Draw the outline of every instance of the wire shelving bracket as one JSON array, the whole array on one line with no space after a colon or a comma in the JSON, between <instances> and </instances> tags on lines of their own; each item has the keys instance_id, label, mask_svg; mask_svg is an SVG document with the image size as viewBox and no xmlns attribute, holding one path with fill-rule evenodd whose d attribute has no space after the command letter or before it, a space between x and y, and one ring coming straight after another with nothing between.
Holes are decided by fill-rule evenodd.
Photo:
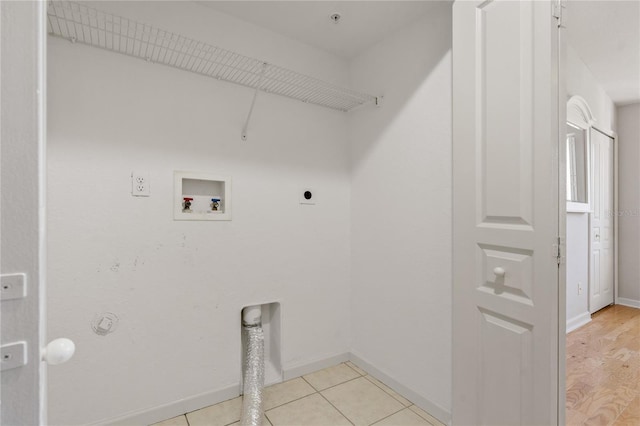
<instances>
[{"instance_id":1,"label":"wire shelving bracket","mask_svg":"<svg viewBox=\"0 0 640 426\"><path fill-rule=\"evenodd\" d=\"M370 103L378 105L380 98L335 85L331 83L253 58L126 18L98 10L80 3L69 1L50 1L47 14L49 34L75 42L81 43L222 80L262 91L345 112ZM246 137L246 124L242 134Z\"/></svg>"}]
</instances>

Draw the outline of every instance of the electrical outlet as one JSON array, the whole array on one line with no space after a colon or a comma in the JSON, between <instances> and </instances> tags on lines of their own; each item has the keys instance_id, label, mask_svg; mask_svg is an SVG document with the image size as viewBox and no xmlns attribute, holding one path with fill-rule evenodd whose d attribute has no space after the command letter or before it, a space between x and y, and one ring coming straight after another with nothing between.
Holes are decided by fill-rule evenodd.
<instances>
[{"instance_id":1,"label":"electrical outlet","mask_svg":"<svg viewBox=\"0 0 640 426\"><path fill-rule=\"evenodd\" d=\"M137 172L132 172L131 178L132 184L132 188L131 192L132 196L145 197L150 197L150 186L147 173Z\"/></svg>"}]
</instances>

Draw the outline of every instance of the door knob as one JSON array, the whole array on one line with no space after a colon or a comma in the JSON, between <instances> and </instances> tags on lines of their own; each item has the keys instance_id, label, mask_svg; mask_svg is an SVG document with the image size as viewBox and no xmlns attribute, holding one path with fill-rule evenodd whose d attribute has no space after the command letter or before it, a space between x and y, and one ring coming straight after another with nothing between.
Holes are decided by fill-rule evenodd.
<instances>
[{"instance_id":1,"label":"door knob","mask_svg":"<svg viewBox=\"0 0 640 426\"><path fill-rule=\"evenodd\" d=\"M74 355L75 349L75 345L72 340L65 338L59 338L50 342L42 352L42 360L46 362L49 365L58 365L67 362Z\"/></svg>"},{"instance_id":2,"label":"door knob","mask_svg":"<svg viewBox=\"0 0 640 426\"><path fill-rule=\"evenodd\" d=\"M497 267L493 269L494 274L498 277L504 277L506 272L504 268L501 267Z\"/></svg>"}]
</instances>

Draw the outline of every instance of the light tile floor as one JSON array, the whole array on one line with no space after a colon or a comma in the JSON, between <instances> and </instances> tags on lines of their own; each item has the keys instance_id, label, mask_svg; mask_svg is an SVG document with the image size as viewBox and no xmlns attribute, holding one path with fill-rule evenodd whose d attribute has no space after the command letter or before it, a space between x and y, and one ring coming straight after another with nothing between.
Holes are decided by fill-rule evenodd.
<instances>
[{"instance_id":1,"label":"light tile floor","mask_svg":"<svg viewBox=\"0 0 640 426\"><path fill-rule=\"evenodd\" d=\"M347 362L297 378L265 388L264 397L265 416L263 426L371 426L444 426L442 423L352 363ZM216 426L239 425L241 412L242 396L158 423L151 426Z\"/></svg>"}]
</instances>

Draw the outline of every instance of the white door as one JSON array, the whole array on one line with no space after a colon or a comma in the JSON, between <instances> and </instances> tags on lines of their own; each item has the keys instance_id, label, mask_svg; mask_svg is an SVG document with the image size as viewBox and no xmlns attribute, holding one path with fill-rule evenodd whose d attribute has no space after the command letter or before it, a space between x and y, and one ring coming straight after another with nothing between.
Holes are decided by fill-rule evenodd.
<instances>
[{"instance_id":1,"label":"white door","mask_svg":"<svg viewBox=\"0 0 640 426\"><path fill-rule=\"evenodd\" d=\"M613 172L614 144L613 139L592 128L591 133L592 183L592 195L593 211L591 215L591 250L589 296L589 311L593 313L614 302L614 248L613 239L614 235L613 228L613 196L614 192L613 179Z\"/></svg>"},{"instance_id":2,"label":"white door","mask_svg":"<svg viewBox=\"0 0 640 426\"><path fill-rule=\"evenodd\" d=\"M42 309L43 240L42 236L44 192L43 181L40 177L44 168L43 143L44 74L40 68L43 64L44 28L44 2L27 1L23 2L0 1L0 56L1 100L0 104L1 158L1 222L0 239L2 283L0 291L2 362L0 397L2 410L0 425L45 425L44 398L44 368L40 361L44 313Z\"/></svg>"},{"instance_id":3,"label":"white door","mask_svg":"<svg viewBox=\"0 0 640 426\"><path fill-rule=\"evenodd\" d=\"M558 385L559 373L559 273L557 245L560 228L559 197L559 182L560 139L559 105L566 103L559 86L559 31L551 1L457 1L453 8L453 138L454 192L453 403L453 425L550 425L559 423Z\"/></svg>"}]
</instances>

